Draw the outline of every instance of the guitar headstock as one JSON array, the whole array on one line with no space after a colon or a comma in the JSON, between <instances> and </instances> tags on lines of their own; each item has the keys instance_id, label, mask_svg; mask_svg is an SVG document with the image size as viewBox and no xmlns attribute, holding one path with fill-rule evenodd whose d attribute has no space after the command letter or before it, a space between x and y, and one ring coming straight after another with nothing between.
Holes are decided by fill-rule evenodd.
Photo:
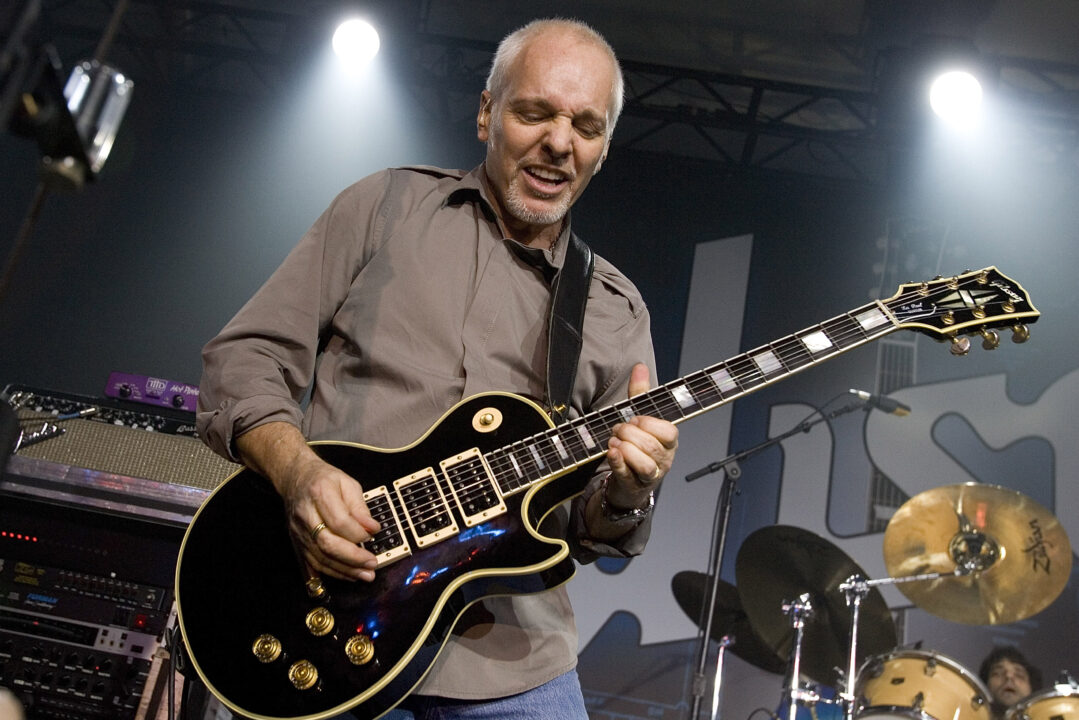
<instances>
[{"instance_id":1,"label":"guitar headstock","mask_svg":"<svg viewBox=\"0 0 1079 720\"><path fill-rule=\"evenodd\" d=\"M941 340L951 340L953 354L965 354L970 346L969 335L981 335L985 349L994 349L999 343L999 337L993 328L1010 327L1014 343L1025 342L1029 337L1028 323L1035 322L1041 314L1033 307L1026 290L992 266L984 269L946 278L936 278L927 282L903 284L894 296L883 302L899 327L924 332Z\"/></svg>"}]
</instances>

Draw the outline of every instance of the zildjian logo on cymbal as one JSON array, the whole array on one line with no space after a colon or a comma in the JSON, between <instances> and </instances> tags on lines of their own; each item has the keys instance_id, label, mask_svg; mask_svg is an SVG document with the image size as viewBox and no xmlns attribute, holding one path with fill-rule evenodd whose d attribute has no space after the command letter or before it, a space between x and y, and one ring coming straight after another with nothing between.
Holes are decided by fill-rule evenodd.
<instances>
[{"instance_id":1,"label":"zildjian logo on cymbal","mask_svg":"<svg viewBox=\"0 0 1079 720\"><path fill-rule=\"evenodd\" d=\"M1033 531L1030 537L1030 545L1022 550L1029 554L1032 560L1032 567L1035 571L1042 569L1048 574L1050 571L1050 560L1040 526L1036 517L1030 520L1029 524Z\"/></svg>"}]
</instances>

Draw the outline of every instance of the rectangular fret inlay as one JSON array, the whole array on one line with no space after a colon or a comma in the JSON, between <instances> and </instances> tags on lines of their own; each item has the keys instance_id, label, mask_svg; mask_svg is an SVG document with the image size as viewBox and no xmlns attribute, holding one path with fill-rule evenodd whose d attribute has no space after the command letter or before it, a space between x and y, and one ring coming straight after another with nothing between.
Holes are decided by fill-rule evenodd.
<instances>
[{"instance_id":1,"label":"rectangular fret inlay","mask_svg":"<svg viewBox=\"0 0 1079 720\"><path fill-rule=\"evenodd\" d=\"M738 386L726 369L720 369L710 373L710 377L721 392L730 392L738 389Z\"/></svg>"},{"instance_id":2,"label":"rectangular fret inlay","mask_svg":"<svg viewBox=\"0 0 1079 720\"><path fill-rule=\"evenodd\" d=\"M802 342L811 353L819 352L831 348L833 344L823 331L817 331L801 337Z\"/></svg>"},{"instance_id":3,"label":"rectangular fret inlay","mask_svg":"<svg viewBox=\"0 0 1079 720\"><path fill-rule=\"evenodd\" d=\"M537 449L535 445L528 445L528 450L529 450L538 468L543 469L545 466L545 464Z\"/></svg>"},{"instance_id":4,"label":"rectangular fret inlay","mask_svg":"<svg viewBox=\"0 0 1079 720\"><path fill-rule=\"evenodd\" d=\"M782 370L782 365L776 357L771 351L766 351L757 355L752 358L755 363L760 369L763 374L767 376L770 373Z\"/></svg>"},{"instance_id":5,"label":"rectangular fret inlay","mask_svg":"<svg viewBox=\"0 0 1079 720\"><path fill-rule=\"evenodd\" d=\"M670 390L671 394L679 406L683 408L687 408L693 406L696 402L690 390L684 385L678 385Z\"/></svg>"},{"instance_id":6,"label":"rectangular fret inlay","mask_svg":"<svg viewBox=\"0 0 1079 720\"><path fill-rule=\"evenodd\" d=\"M568 453L563 444L560 436L556 434L551 437L551 441L559 455L564 460L569 458Z\"/></svg>"},{"instance_id":7,"label":"rectangular fret inlay","mask_svg":"<svg viewBox=\"0 0 1079 720\"><path fill-rule=\"evenodd\" d=\"M887 316L877 308L872 308L856 316L857 320L863 329L868 331L888 322Z\"/></svg>"},{"instance_id":8,"label":"rectangular fret inlay","mask_svg":"<svg viewBox=\"0 0 1079 720\"><path fill-rule=\"evenodd\" d=\"M586 448L592 449L597 446L588 428L583 424L578 427L578 432Z\"/></svg>"}]
</instances>

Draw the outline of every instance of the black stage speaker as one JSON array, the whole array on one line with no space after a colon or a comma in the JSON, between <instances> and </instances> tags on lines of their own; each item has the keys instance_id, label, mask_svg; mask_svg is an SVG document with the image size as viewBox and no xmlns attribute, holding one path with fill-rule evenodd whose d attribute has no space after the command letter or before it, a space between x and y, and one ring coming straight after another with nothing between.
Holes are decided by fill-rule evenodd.
<instances>
[{"instance_id":1,"label":"black stage speaker","mask_svg":"<svg viewBox=\"0 0 1079 720\"><path fill-rule=\"evenodd\" d=\"M23 445L11 455L0 481L0 686L10 688L23 703L28 720L140 720L154 715L169 675L161 670L166 634L174 622L173 583L176 561L186 526L206 495L238 467L217 457L195 437L192 413L11 386L7 397L16 398Z\"/></svg>"}]
</instances>

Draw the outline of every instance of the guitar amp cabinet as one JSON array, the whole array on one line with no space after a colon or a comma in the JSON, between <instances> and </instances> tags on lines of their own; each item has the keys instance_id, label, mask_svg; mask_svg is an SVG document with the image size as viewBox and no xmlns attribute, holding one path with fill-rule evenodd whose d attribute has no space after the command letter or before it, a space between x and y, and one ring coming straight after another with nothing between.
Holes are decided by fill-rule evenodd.
<instances>
[{"instance_id":1,"label":"guitar amp cabinet","mask_svg":"<svg viewBox=\"0 0 1079 720\"><path fill-rule=\"evenodd\" d=\"M23 432L23 441L8 463L0 490L25 494L49 500L186 525L208 493L240 467L214 454L196 436L193 412L162 407L151 407L113 398L94 398L11 385L4 390L17 406L18 419Z\"/></svg>"},{"instance_id":2,"label":"guitar amp cabinet","mask_svg":"<svg viewBox=\"0 0 1079 720\"><path fill-rule=\"evenodd\" d=\"M161 671L165 635L174 620L173 576L186 526L206 496L238 467L214 455L195 435L193 413L182 409L149 407L113 398L93 398L9 385L4 392L16 407L23 440L0 477L0 686L10 689L23 703L28 720L144 720L151 695L158 704L169 674Z\"/></svg>"}]
</instances>

